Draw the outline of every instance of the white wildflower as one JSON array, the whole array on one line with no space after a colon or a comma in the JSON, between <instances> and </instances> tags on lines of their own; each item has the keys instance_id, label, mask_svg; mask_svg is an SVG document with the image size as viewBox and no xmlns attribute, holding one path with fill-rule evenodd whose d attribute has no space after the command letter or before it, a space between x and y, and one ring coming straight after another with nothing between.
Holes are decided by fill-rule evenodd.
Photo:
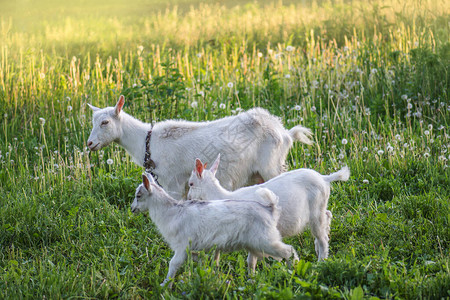
<instances>
[{"instance_id":1,"label":"white wildflower","mask_svg":"<svg viewBox=\"0 0 450 300\"><path fill-rule=\"evenodd\" d=\"M369 180L365 179L363 181L364 184L369 184Z\"/></svg>"},{"instance_id":2,"label":"white wildflower","mask_svg":"<svg viewBox=\"0 0 450 300\"><path fill-rule=\"evenodd\" d=\"M225 109L226 107L227 106L223 103L220 103L219 106L220 109Z\"/></svg>"},{"instance_id":3,"label":"white wildflower","mask_svg":"<svg viewBox=\"0 0 450 300\"><path fill-rule=\"evenodd\" d=\"M228 88L233 88L234 85L233 82L229 82L227 85Z\"/></svg>"},{"instance_id":4,"label":"white wildflower","mask_svg":"<svg viewBox=\"0 0 450 300\"><path fill-rule=\"evenodd\" d=\"M106 161L108 165L112 165L113 164L113 160L110 158L108 159L106 160L108 161Z\"/></svg>"},{"instance_id":5,"label":"white wildflower","mask_svg":"<svg viewBox=\"0 0 450 300\"><path fill-rule=\"evenodd\" d=\"M289 52L295 51L294 50L295 48L294 47L289 45L289 46L286 47L286 51Z\"/></svg>"},{"instance_id":6,"label":"white wildflower","mask_svg":"<svg viewBox=\"0 0 450 300\"><path fill-rule=\"evenodd\" d=\"M198 107L198 102L197 101L193 101L191 104L191 106L194 110L195 109Z\"/></svg>"},{"instance_id":7,"label":"white wildflower","mask_svg":"<svg viewBox=\"0 0 450 300\"><path fill-rule=\"evenodd\" d=\"M42 126L45 124L46 120L45 119L41 117L40 119L39 117L39 121Z\"/></svg>"},{"instance_id":8,"label":"white wildflower","mask_svg":"<svg viewBox=\"0 0 450 300\"><path fill-rule=\"evenodd\" d=\"M342 139L342 144L345 145L348 143L347 139L343 138L345 139Z\"/></svg>"}]
</instances>

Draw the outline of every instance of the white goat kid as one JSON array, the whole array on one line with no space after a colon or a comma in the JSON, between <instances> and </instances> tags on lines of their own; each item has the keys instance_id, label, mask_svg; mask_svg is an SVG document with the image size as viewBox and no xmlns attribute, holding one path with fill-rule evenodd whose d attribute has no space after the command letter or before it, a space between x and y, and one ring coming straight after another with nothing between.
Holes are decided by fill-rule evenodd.
<instances>
[{"instance_id":1,"label":"white goat kid","mask_svg":"<svg viewBox=\"0 0 450 300\"><path fill-rule=\"evenodd\" d=\"M145 152L151 152L151 160L154 164L152 172L158 176L157 181L175 198L186 198L187 188L187 182L192 169L191 164L197 156L206 161L212 161L220 151L225 165L218 170L217 177L225 188L233 190L246 185L255 181L262 182L278 175L284 171L285 160L293 141L300 141L307 144L313 143L310 139L311 131L301 126L296 126L289 130L285 129L278 118L260 108L254 108L235 116L226 117L218 120L207 122L194 122L170 120L157 123L153 126L142 122L134 118L123 111L124 97L121 95L115 107L99 108L89 105L93 111L93 127L87 144L91 151L96 151L114 142L124 147L136 163L147 168L148 160Z\"/></svg>"},{"instance_id":2,"label":"white goat kid","mask_svg":"<svg viewBox=\"0 0 450 300\"><path fill-rule=\"evenodd\" d=\"M279 198L279 204L281 212L277 227L283 237L293 236L302 232L308 224L315 238L315 249L319 260L326 259L328 255L330 226L332 215L327 209L328 200L330 195L330 181L347 181L351 173L346 166L339 171L330 175L322 175L312 169L299 169L284 173L262 184L243 188L230 192L221 186L215 175L219 166L220 154L209 170L197 158L195 168L189 180L190 189L188 195L188 199L208 200L217 199L243 199L254 200L256 196L255 191L260 188L266 188L274 192ZM253 269L256 264L256 258L250 255L248 260Z\"/></svg>"},{"instance_id":3,"label":"white goat kid","mask_svg":"<svg viewBox=\"0 0 450 300\"><path fill-rule=\"evenodd\" d=\"M196 251L209 250L216 246L216 250L231 251L242 249L246 250L256 257L260 257L265 254L280 258L299 260L294 248L283 243L279 232L276 226L279 213L277 206L278 199L270 190L262 188L256 191L255 201L240 200L192 201L178 201L169 196L161 187L156 184L150 174L143 174L143 184L138 186L131 208L133 213L148 211L151 218L164 238L175 253L169 264L169 270L167 276L161 286L175 276L177 270L187 258L187 249Z\"/></svg>"}]
</instances>

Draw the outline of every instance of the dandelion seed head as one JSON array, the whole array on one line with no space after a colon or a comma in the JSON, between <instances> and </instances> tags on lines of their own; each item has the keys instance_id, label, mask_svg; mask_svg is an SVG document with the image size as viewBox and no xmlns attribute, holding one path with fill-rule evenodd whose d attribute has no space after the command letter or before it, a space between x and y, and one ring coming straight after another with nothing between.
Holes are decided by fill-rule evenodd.
<instances>
[{"instance_id":1,"label":"dandelion seed head","mask_svg":"<svg viewBox=\"0 0 450 300\"><path fill-rule=\"evenodd\" d=\"M294 50L295 48L294 47L289 45L289 46L286 47L286 51L289 52L295 51Z\"/></svg>"},{"instance_id":2,"label":"dandelion seed head","mask_svg":"<svg viewBox=\"0 0 450 300\"><path fill-rule=\"evenodd\" d=\"M430 131L429 130L425 130L424 133L425 135L429 135L430 133Z\"/></svg>"},{"instance_id":3,"label":"dandelion seed head","mask_svg":"<svg viewBox=\"0 0 450 300\"><path fill-rule=\"evenodd\" d=\"M220 109L225 109L226 107L227 106L223 103L220 103L219 106Z\"/></svg>"},{"instance_id":4,"label":"dandelion seed head","mask_svg":"<svg viewBox=\"0 0 450 300\"><path fill-rule=\"evenodd\" d=\"M430 157L430 154L427 152L424 153L424 158L426 158Z\"/></svg>"},{"instance_id":5,"label":"dandelion seed head","mask_svg":"<svg viewBox=\"0 0 450 300\"><path fill-rule=\"evenodd\" d=\"M378 152L378 156L379 154L380 156L384 154L384 151L382 150L378 150L377 154Z\"/></svg>"},{"instance_id":6,"label":"dandelion seed head","mask_svg":"<svg viewBox=\"0 0 450 300\"><path fill-rule=\"evenodd\" d=\"M40 124L43 126L45 124L46 120L44 118L40 117L39 120Z\"/></svg>"},{"instance_id":7,"label":"dandelion seed head","mask_svg":"<svg viewBox=\"0 0 450 300\"><path fill-rule=\"evenodd\" d=\"M68 107L67 105L67 111L70 111L68 112L72 111L73 107L69 105Z\"/></svg>"},{"instance_id":8,"label":"dandelion seed head","mask_svg":"<svg viewBox=\"0 0 450 300\"><path fill-rule=\"evenodd\" d=\"M233 88L234 85L233 82L229 82L227 85L228 88Z\"/></svg>"},{"instance_id":9,"label":"dandelion seed head","mask_svg":"<svg viewBox=\"0 0 450 300\"><path fill-rule=\"evenodd\" d=\"M314 106L312 106L311 109L311 111L315 112L316 111L316 107Z\"/></svg>"},{"instance_id":10,"label":"dandelion seed head","mask_svg":"<svg viewBox=\"0 0 450 300\"><path fill-rule=\"evenodd\" d=\"M301 110L301 106L300 105L296 105L295 104L294 109L298 111Z\"/></svg>"},{"instance_id":11,"label":"dandelion seed head","mask_svg":"<svg viewBox=\"0 0 450 300\"><path fill-rule=\"evenodd\" d=\"M113 160L110 158L108 159L106 160L108 161L106 161L108 165L112 165L113 164Z\"/></svg>"},{"instance_id":12,"label":"dandelion seed head","mask_svg":"<svg viewBox=\"0 0 450 300\"><path fill-rule=\"evenodd\" d=\"M286 74L285 77L287 79L289 79L290 78L290 74Z\"/></svg>"},{"instance_id":13,"label":"dandelion seed head","mask_svg":"<svg viewBox=\"0 0 450 300\"><path fill-rule=\"evenodd\" d=\"M195 109L198 107L198 102L197 101L193 101L191 104L191 107Z\"/></svg>"},{"instance_id":14,"label":"dandelion seed head","mask_svg":"<svg viewBox=\"0 0 450 300\"><path fill-rule=\"evenodd\" d=\"M364 184L369 184L369 180L365 179L363 181Z\"/></svg>"},{"instance_id":15,"label":"dandelion seed head","mask_svg":"<svg viewBox=\"0 0 450 300\"><path fill-rule=\"evenodd\" d=\"M342 144L345 145L348 143L347 139L343 138L345 139L342 139Z\"/></svg>"}]
</instances>

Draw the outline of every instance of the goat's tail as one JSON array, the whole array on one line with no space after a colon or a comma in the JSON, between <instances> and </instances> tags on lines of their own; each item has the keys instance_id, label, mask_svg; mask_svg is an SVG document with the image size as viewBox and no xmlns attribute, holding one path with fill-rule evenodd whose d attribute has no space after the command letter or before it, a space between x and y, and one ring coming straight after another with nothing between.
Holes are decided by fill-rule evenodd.
<instances>
[{"instance_id":1,"label":"goat's tail","mask_svg":"<svg viewBox=\"0 0 450 300\"><path fill-rule=\"evenodd\" d=\"M272 213L272 216L277 224L280 216L280 210L278 206L278 201L279 199L277 195L276 195L270 190L266 188L260 188L256 190L256 194L258 197L258 202L265 206L269 207Z\"/></svg>"},{"instance_id":2,"label":"goat's tail","mask_svg":"<svg viewBox=\"0 0 450 300\"><path fill-rule=\"evenodd\" d=\"M342 169L336 172L329 175L322 175L324 180L328 182L339 181L346 181L349 179L350 175L350 171L348 167L346 166L345 165Z\"/></svg>"},{"instance_id":3,"label":"goat's tail","mask_svg":"<svg viewBox=\"0 0 450 300\"><path fill-rule=\"evenodd\" d=\"M291 137L294 141L299 141L305 144L311 145L313 143L312 139L311 141L312 133L310 129L298 125L289 130L289 133Z\"/></svg>"}]
</instances>

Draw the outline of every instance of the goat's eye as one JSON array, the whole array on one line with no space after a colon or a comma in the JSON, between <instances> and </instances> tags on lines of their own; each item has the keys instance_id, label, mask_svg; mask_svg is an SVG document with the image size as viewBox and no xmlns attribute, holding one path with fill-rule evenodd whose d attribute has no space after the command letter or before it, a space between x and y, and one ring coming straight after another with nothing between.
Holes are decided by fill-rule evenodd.
<instances>
[{"instance_id":1,"label":"goat's eye","mask_svg":"<svg viewBox=\"0 0 450 300\"><path fill-rule=\"evenodd\" d=\"M105 120L101 122L101 125L107 125L109 122L109 120Z\"/></svg>"},{"instance_id":2,"label":"goat's eye","mask_svg":"<svg viewBox=\"0 0 450 300\"><path fill-rule=\"evenodd\" d=\"M191 182L192 183L189 183L190 188L191 187L195 184Z\"/></svg>"}]
</instances>

